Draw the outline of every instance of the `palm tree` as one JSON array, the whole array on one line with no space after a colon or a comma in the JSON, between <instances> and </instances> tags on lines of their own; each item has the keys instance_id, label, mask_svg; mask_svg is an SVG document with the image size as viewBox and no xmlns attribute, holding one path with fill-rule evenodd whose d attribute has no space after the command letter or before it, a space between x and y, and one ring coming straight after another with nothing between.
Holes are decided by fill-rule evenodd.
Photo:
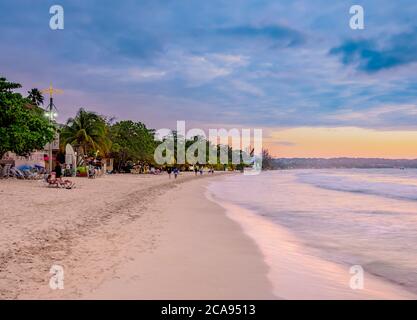
<instances>
[{"instance_id":1,"label":"palm tree","mask_svg":"<svg viewBox=\"0 0 417 320\"><path fill-rule=\"evenodd\" d=\"M66 124L63 128L60 135L61 141L64 145L69 144L78 149L78 154L81 155L95 154L98 152L103 155L107 154L110 148L110 141L108 137L108 127L104 118L96 113L87 111L82 108L81 107L74 118L69 118Z\"/></svg>"},{"instance_id":2,"label":"palm tree","mask_svg":"<svg viewBox=\"0 0 417 320\"><path fill-rule=\"evenodd\" d=\"M37 88L34 88L29 91L28 90L28 95L29 94L27 98L35 105L38 106L43 105L44 99L43 95L42 94Z\"/></svg>"}]
</instances>

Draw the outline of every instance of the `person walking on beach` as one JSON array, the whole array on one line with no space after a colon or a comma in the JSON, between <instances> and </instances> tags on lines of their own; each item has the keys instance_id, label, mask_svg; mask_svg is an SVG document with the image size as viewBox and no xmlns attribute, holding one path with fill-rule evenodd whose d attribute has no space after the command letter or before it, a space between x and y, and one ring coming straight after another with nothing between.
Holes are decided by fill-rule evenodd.
<instances>
[{"instance_id":1,"label":"person walking on beach","mask_svg":"<svg viewBox=\"0 0 417 320\"><path fill-rule=\"evenodd\" d=\"M174 168L173 171L175 179L176 179L179 173L179 172L178 168Z\"/></svg>"},{"instance_id":2,"label":"person walking on beach","mask_svg":"<svg viewBox=\"0 0 417 320\"><path fill-rule=\"evenodd\" d=\"M197 166L194 167L195 176L197 176L198 170Z\"/></svg>"},{"instance_id":3,"label":"person walking on beach","mask_svg":"<svg viewBox=\"0 0 417 320\"><path fill-rule=\"evenodd\" d=\"M203 169L204 168L200 167L200 175L203 175Z\"/></svg>"},{"instance_id":4,"label":"person walking on beach","mask_svg":"<svg viewBox=\"0 0 417 320\"><path fill-rule=\"evenodd\" d=\"M167 169L168 176L169 174L169 179L171 179L171 176L172 170L169 166Z\"/></svg>"}]
</instances>

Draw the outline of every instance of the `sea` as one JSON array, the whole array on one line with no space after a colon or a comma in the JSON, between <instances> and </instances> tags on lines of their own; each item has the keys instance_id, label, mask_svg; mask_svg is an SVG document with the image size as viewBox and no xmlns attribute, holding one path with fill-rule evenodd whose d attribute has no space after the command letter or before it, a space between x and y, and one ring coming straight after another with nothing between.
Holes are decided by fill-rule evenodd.
<instances>
[{"instance_id":1,"label":"sea","mask_svg":"<svg viewBox=\"0 0 417 320\"><path fill-rule=\"evenodd\" d=\"M277 233L284 229L290 233L294 244L303 248L309 255L345 266L359 265L368 273L402 287L411 292L417 293L417 169L330 169L324 170L314 169L310 170L287 170L265 171L258 175L249 175L237 174L212 182L208 188L209 195L212 199L228 208L234 208L234 219L245 219L243 212L248 212L255 217L249 223L254 226L267 222L269 230L264 232L259 228L250 235L261 244L267 243L269 254L280 256L278 239L273 238L275 226Z\"/></svg>"}]
</instances>

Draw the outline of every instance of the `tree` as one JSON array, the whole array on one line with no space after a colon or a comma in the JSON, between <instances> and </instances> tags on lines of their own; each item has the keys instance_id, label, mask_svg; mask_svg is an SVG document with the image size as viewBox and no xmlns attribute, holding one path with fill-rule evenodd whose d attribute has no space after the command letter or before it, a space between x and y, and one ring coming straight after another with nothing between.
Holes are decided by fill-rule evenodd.
<instances>
[{"instance_id":1,"label":"tree","mask_svg":"<svg viewBox=\"0 0 417 320\"><path fill-rule=\"evenodd\" d=\"M82 108L81 107L74 118L68 118L66 125L62 128L60 136L62 145L70 144L77 149L80 155L96 155L98 150L102 155L106 155L110 151L111 142L108 137L108 127L105 118L93 112L89 112Z\"/></svg>"},{"instance_id":2,"label":"tree","mask_svg":"<svg viewBox=\"0 0 417 320\"><path fill-rule=\"evenodd\" d=\"M50 124L43 114L43 110L39 108L33 108L29 100L23 97L18 93L14 93L13 90L22 86L17 83L8 82L3 76L0 79L0 159L8 150L22 156L26 156L35 150L43 149L45 145L53 140L54 134L54 126Z\"/></svg>"},{"instance_id":3,"label":"tree","mask_svg":"<svg viewBox=\"0 0 417 320\"><path fill-rule=\"evenodd\" d=\"M271 170L275 168L274 163L274 161L272 157L267 149L263 149L262 152L262 169L267 170Z\"/></svg>"},{"instance_id":4,"label":"tree","mask_svg":"<svg viewBox=\"0 0 417 320\"><path fill-rule=\"evenodd\" d=\"M135 122L128 120L130 121L121 121L114 124L110 127L109 136L112 142L111 153L115 160L115 164L119 171L128 161L135 162L143 162L148 164L153 162L153 154L155 149L154 130L148 129L142 122Z\"/></svg>"},{"instance_id":5,"label":"tree","mask_svg":"<svg viewBox=\"0 0 417 320\"><path fill-rule=\"evenodd\" d=\"M43 105L44 99L43 95L42 94L37 88L34 88L29 91L28 90L28 95L27 99L29 99L32 103L33 105L38 106Z\"/></svg>"},{"instance_id":6,"label":"tree","mask_svg":"<svg viewBox=\"0 0 417 320\"><path fill-rule=\"evenodd\" d=\"M21 86L19 83L15 83L7 81L7 79L3 77L0 77L0 92L3 93L10 93L15 89L21 88Z\"/></svg>"}]
</instances>

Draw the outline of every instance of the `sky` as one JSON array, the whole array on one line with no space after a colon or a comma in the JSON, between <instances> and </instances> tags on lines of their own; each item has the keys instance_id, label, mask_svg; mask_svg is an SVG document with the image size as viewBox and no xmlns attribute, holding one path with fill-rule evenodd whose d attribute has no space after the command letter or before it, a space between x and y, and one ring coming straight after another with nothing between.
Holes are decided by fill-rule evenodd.
<instances>
[{"instance_id":1,"label":"sky","mask_svg":"<svg viewBox=\"0 0 417 320\"><path fill-rule=\"evenodd\" d=\"M58 121L63 122L81 107L121 120L128 119L140 121L155 129L175 128L177 120L185 120L187 128L263 128L265 145L276 157L335 157L339 156L362 157L417 158L417 22L417 0L316 1L250 0L221 0L65 1L0 1L0 74L13 81L23 83L22 93L33 87L46 88L51 83L65 92L54 99L60 113ZM357 3L364 8L365 29L351 30L349 8ZM51 30L49 8L57 3L64 8L64 30Z\"/></svg>"}]
</instances>

